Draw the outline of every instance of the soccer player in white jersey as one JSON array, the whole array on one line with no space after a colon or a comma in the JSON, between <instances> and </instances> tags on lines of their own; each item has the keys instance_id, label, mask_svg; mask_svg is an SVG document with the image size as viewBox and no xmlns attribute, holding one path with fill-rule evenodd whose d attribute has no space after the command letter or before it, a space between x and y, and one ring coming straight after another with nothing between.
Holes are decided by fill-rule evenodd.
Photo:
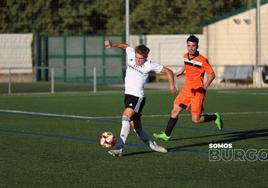
<instances>
[{"instance_id":1,"label":"soccer player in white jersey","mask_svg":"<svg viewBox=\"0 0 268 188\"><path fill-rule=\"evenodd\" d=\"M127 44L120 43L116 43L109 41L105 41L105 47L110 48L114 47L124 49L127 55L127 65L125 80L125 97L124 101L125 105L125 108L122 114L122 125L119 138L115 147L107 152L113 156L122 156L123 148L126 142L131 126L140 138L148 147L157 152L166 153L167 151L164 147L157 145L157 143L149 138L147 134L143 129L141 123L141 112L144 106L145 102L144 92L143 88L149 72L153 71L157 73L163 73L166 75L169 82L169 88L171 93L174 94L176 93L176 88L174 84L174 76L172 71L166 67L148 60L147 58L150 51L145 45L138 45L135 49L131 47Z\"/></svg>"}]
</instances>

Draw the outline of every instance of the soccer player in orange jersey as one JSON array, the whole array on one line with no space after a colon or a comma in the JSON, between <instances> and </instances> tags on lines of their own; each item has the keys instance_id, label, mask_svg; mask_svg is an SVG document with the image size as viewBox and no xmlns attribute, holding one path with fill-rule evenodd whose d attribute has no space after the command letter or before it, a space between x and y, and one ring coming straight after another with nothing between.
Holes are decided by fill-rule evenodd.
<instances>
[{"instance_id":1,"label":"soccer player in orange jersey","mask_svg":"<svg viewBox=\"0 0 268 188\"><path fill-rule=\"evenodd\" d=\"M176 124L179 115L184 109L188 110L191 106L192 121L197 124L204 122L214 121L220 131L223 127L223 123L219 113L211 114L202 114L203 110L203 104L205 97L206 91L214 79L215 75L213 69L206 58L197 51L198 47L199 40L196 36L192 35L187 38L187 47L188 53L184 54L184 67L175 75L178 77L185 73L185 81L183 86L178 96L175 98L172 111L171 112L171 116L167 124L165 132L159 134L153 133L154 137L161 140L168 141L170 138L171 133ZM203 80L205 73L207 74L207 78L205 82Z\"/></svg>"}]
</instances>

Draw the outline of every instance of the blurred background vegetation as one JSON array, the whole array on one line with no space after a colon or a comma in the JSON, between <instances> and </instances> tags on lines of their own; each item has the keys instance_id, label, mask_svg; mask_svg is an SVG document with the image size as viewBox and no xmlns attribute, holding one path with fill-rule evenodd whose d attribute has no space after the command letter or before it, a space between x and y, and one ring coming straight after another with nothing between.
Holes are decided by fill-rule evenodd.
<instances>
[{"instance_id":1,"label":"blurred background vegetation","mask_svg":"<svg viewBox=\"0 0 268 188\"><path fill-rule=\"evenodd\" d=\"M38 33L42 35L91 35L124 34L125 30L125 0L35 0L0 0L0 33ZM202 33L202 24L208 20L244 6L248 6L255 0L199 0L201 1L191 0L130 0L130 34L171 34L198 33Z\"/></svg>"}]
</instances>

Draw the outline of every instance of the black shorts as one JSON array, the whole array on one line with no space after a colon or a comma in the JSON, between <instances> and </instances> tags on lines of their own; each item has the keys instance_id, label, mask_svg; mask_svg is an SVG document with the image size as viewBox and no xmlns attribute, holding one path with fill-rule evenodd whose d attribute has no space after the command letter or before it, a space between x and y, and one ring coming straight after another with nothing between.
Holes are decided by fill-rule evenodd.
<instances>
[{"instance_id":1,"label":"black shorts","mask_svg":"<svg viewBox=\"0 0 268 188\"><path fill-rule=\"evenodd\" d=\"M125 108L130 108L134 110L137 114L141 114L141 112L145 104L145 97L137 97L132 95L126 94L125 95L124 101L125 105Z\"/></svg>"}]
</instances>

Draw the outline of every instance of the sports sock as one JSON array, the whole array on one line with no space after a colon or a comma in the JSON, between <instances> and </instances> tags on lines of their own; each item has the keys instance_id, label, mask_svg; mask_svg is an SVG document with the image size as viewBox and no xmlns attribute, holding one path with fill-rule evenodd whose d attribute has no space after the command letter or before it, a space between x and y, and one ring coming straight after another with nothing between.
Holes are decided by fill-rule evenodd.
<instances>
[{"instance_id":1,"label":"sports sock","mask_svg":"<svg viewBox=\"0 0 268 188\"><path fill-rule=\"evenodd\" d=\"M147 133L141 128L138 130L136 130L136 132L141 140L146 144L149 146L149 144L151 141Z\"/></svg>"},{"instance_id":2,"label":"sports sock","mask_svg":"<svg viewBox=\"0 0 268 188\"><path fill-rule=\"evenodd\" d=\"M178 116L177 118L173 118L171 116L166 127L165 134L168 136L170 136L172 131L176 124L178 119Z\"/></svg>"},{"instance_id":3,"label":"sports sock","mask_svg":"<svg viewBox=\"0 0 268 188\"><path fill-rule=\"evenodd\" d=\"M122 116L122 125L120 133L120 135L117 148L119 149L123 148L126 142L126 140L130 131L130 119L126 116Z\"/></svg>"},{"instance_id":4,"label":"sports sock","mask_svg":"<svg viewBox=\"0 0 268 188\"><path fill-rule=\"evenodd\" d=\"M207 122L214 121L218 118L217 117L215 114L207 115L209 114L205 114L201 115L204 117L204 122Z\"/></svg>"}]
</instances>

